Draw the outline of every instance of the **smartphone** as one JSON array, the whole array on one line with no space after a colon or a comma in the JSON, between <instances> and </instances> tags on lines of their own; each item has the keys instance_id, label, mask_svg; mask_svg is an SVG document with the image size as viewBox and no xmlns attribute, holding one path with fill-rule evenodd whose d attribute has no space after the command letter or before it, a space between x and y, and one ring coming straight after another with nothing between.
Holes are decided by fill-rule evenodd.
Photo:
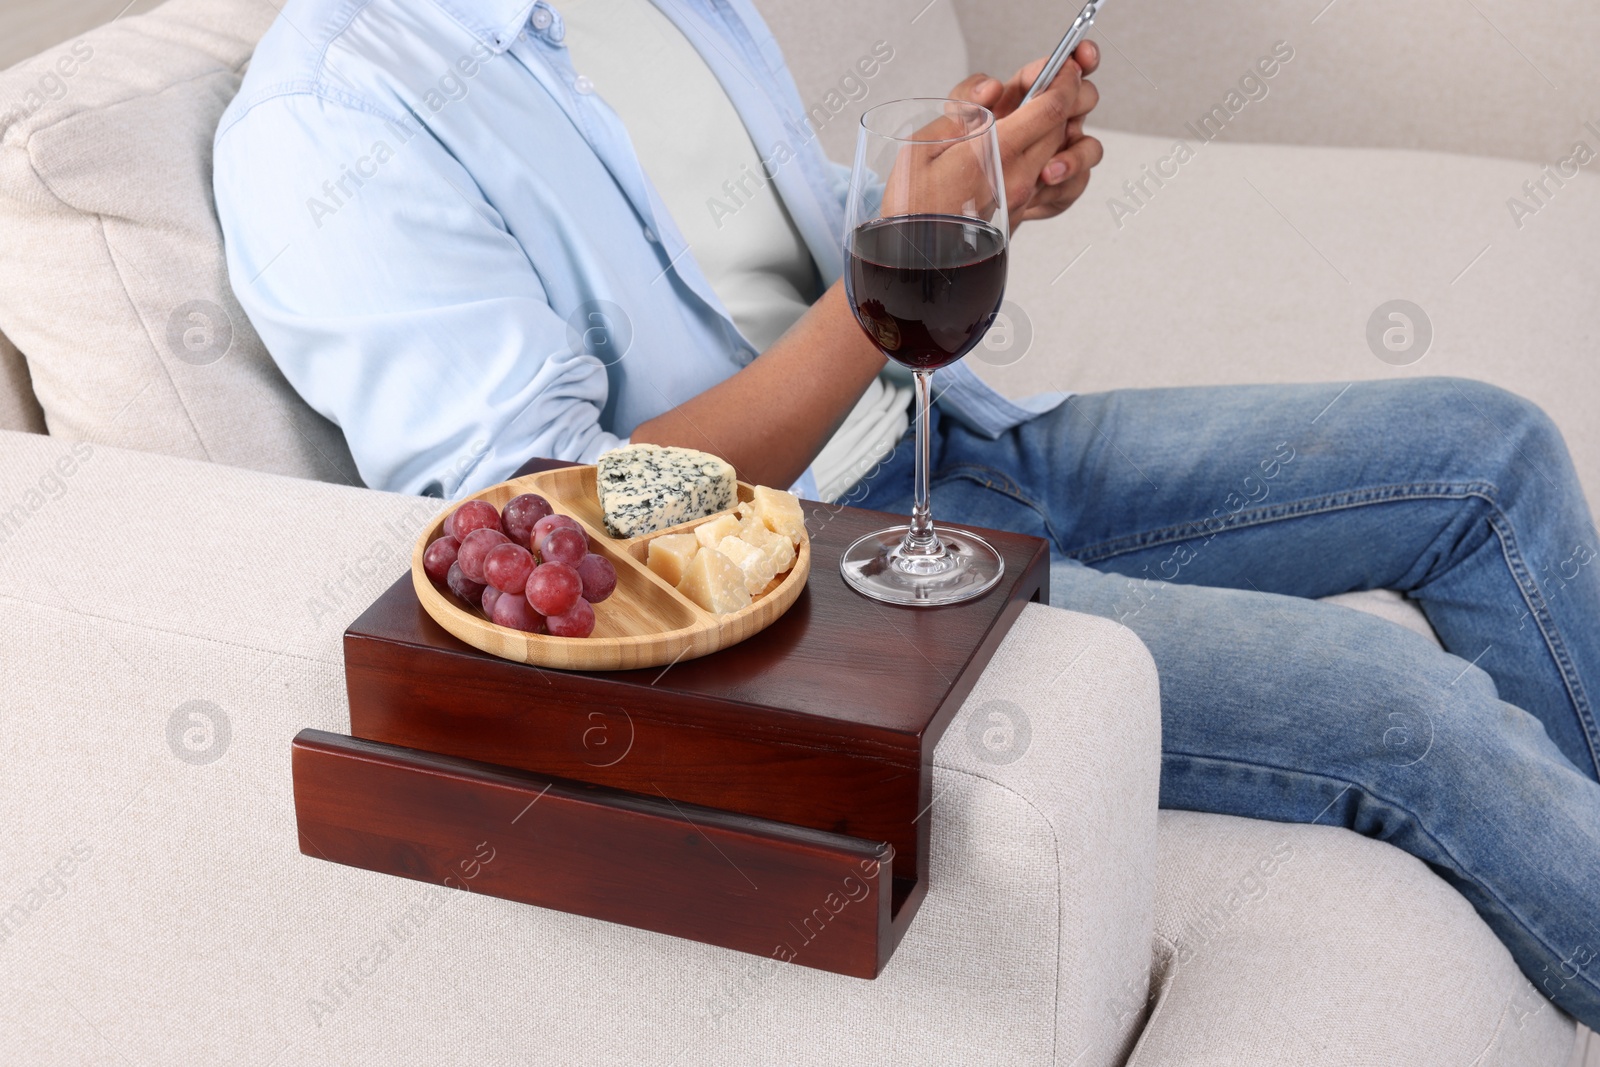
<instances>
[{"instance_id":1,"label":"smartphone","mask_svg":"<svg viewBox=\"0 0 1600 1067\"><path fill-rule=\"evenodd\" d=\"M1055 49L1038 77L1030 87L1019 105L1026 103L1049 86L1077 47L1085 38L1105 0L1088 0Z\"/></svg>"}]
</instances>

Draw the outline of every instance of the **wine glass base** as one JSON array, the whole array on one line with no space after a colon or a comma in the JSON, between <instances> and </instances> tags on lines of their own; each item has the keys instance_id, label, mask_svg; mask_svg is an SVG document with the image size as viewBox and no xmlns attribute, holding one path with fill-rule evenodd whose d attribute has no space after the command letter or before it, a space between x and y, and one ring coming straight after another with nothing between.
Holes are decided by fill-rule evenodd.
<instances>
[{"instance_id":1,"label":"wine glass base","mask_svg":"<svg viewBox=\"0 0 1600 1067\"><path fill-rule=\"evenodd\" d=\"M841 558L840 571L846 583L867 597L890 604L917 607L948 605L978 597L994 587L1004 573L1004 561L985 540L966 531L938 526L937 533L946 550L943 556L930 558L901 556L900 547L909 527L904 525L867 534L850 545Z\"/></svg>"}]
</instances>

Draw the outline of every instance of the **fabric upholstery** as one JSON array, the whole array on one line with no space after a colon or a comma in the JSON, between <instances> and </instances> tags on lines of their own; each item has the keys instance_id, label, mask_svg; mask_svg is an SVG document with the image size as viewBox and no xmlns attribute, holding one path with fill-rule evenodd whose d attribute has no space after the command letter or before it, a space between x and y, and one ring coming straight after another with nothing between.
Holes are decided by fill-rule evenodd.
<instances>
[{"instance_id":1,"label":"fabric upholstery","mask_svg":"<svg viewBox=\"0 0 1600 1067\"><path fill-rule=\"evenodd\" d=\"M21 354L4 336L0 334L0 429L36 433L46 432L43 414L34 395L26 363Z\"/></svg>"},{"instance_id":2,"label":"fabric upholstery","mask_svg":"<svg viewBox=\"0 0 1600 1067\"><path fill-rule=\"evenodd\" d=\"M790 0L753 0L780 44L828 157L847 166L852 162L860 112L880 103L915 96L943 96L969 73L966 46L953 6L921 0L882 0L869 4L835 0L795 3ZM860 78L854 65L879 39L894 49L894 57L871 79Z\"/></svg>"},{"instance_id":3,"label":"fabric upholstery","mask_svg":"<svg viewBox=\"0 0 1600 1067\"><path fill-rule=\"evenodd\" d=\"M1175 137L1225 96L1277 40L1288 41L1297 54L1263 99L1245 105L1225 136L1254 142L1428 149L1523 160L1519 182L1566 155L1576 137L1600 151L1600 141L1580 128L1585 121L1600 122L1600 71L1591 58L1600 30L1600 10L1584 0L1551 0L1533 7L1504 0L1416 0L1402 5L1282 0L1222 0L1217 3L1107 4L1092 35L1103 45L1104 60L1095 80L1103 95L1096 119L1112 129ZM1078 7L1045 0L956 0L974 68L1004 76L1053 47Z\"/></svg>"},{"instance_id":4,"label":"fabric upholstery","mask_svg":"<svg viewBox=\"0 0 1600 1067\"><path fill-rule=\"evenodd\" d=\"M124 17L141 14L159 4L160 0L92 0L77 0L65 4L55 0L13 0L0 7L0 71L119 16Z\"/></svg>"},{"instance_id":5,"label":"fabric upholstery","mask_svg":"<svg viewBox=\"0 0 1600 1067\"><path fill-rule=\"evenodd\" d=\"M1580 1024L1577 1028L1578 1033L1568 1067L1600 1067L1600 1036Z\"/></svg>"},{"instance_id":6,"label":"fabric upholstery","mask_svg":"<svg viewBox=\"0 0 1600 1067\"><path fill-rule=\"evenodd\" d=\"M1334 827L1302 826L1184 812L1161 812L1157 899L1157 962L1148 1020L1128 1067L1228 1064L1232 1067L1298 1067L1302 1065L1565 1065L1574 1045L1574 1023L1541 997L1467 902L1419 861L1383 843Z\"/></svg>"},{"instance_id":7,"label":"fabric upholstery","mask_svg":"<svg viewBox=\"0 0 1600 1067\"><path fill-rule=\"evenodd\" d=\"M299 728L348 729L339 634L359 610L404 569L412 540L437 503L163 457L24 434L0 434L0 501L25 499L66 457L75 461L60 488L13 526L0 525L0 628L8 637L0 755L11 769L0 784L2 891L19 899L79 843L91 854L12 931L0 930L0 1012L8 1019L6 1056L31 1063L116 1062L330 1064L878 1064L889 1047L909 1063L1113 1065L1132 1043L1136 1019L1109 1011L1110 990L1143 990L1151 928L1159 726L1156 679L1148 655L1131 633L1105 620L1030 606L935 753L932 890L885 974L872 983L788 967L769 973L751 956L480 896L451 897L431 910L428 886L307 859L296 848L288 754ZM1032 735L1013 763L980 760L966 722L1001 701L1027 710ZM168 731L177 711L201 700L230 736L214 763L185 761ZM62 539L61 522L90 510L117 517L116 538ZM429 919L402 944L389 925L416 904ZM386 938L395 954L368 976L346 977ZM1053 685L1028 668L1042 657L1076 666Z\"/></svg>"},{"instance_id":8,"label":"fabric upholstery","mask_svg":"<svg viewBox=\"0 0 1600 1067\"><path fill-rule=\"evenodd\" d=\"M1415 602L1397 592L1390 590L1372 590L1350 593L1324 598L1326 602L1333 603L1379 616L1440 643L1430 623Z\"/></svg>"},{"instance_id":9,"label":"fabric upholstery","mask_svg":"<svg viewBox=\"0 0 1600 1067\"><path fill-rule=\"evenodd\" d=\"M273 17L273 7L250 0L175 0L149 15L125 18L0 74L0 230L0 326L28 357L34 388L52 434L313 478L353 482L355 472L338 430L300 402L274 366L238 307L227 284L210 189L210 145L216 122L235 90L254 43Z\"/></svg>"}]
</instances>

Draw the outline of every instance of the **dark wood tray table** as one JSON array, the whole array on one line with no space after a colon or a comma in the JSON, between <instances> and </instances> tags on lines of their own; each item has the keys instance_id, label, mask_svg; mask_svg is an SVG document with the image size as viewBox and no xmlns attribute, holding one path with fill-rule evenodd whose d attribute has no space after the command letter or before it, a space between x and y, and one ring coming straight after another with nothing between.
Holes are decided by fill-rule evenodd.
<instances>
[{"instance_id":1,"label":"dark wood tray table","mask_svg":"<svg viewBox=\"0 0 1600 1067\"><path fill-rule=\"evenodd\" d=\"M856 537L904 518L808 501L813 562L805 593L777 623L745 642L703 658L645 670L599 673L560 672L502 660L469 647L442 630L419 605L406 573L346 630L345 653L352 737L307 729L294 740L293 764L300 847L306 855L613 921L869 979L880 973L927 891L932 752L1024 604L1048 599L1048 545L1035 538L984 530L1007 564L1000 586L975 602L932 609L895 608L861 597L838 574L839 555Z\"/></svg>"}]
</instances>

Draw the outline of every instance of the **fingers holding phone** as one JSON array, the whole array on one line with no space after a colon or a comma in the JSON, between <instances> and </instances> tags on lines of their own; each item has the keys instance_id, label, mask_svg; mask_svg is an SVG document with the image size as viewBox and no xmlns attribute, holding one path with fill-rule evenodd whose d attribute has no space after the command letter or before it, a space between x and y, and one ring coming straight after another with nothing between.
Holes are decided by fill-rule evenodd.
<instances>
[{"instance_id":1,"label":"fingers holding phone","mask_svg":"<svg viewBox=\"0 0 1600 1067\"><path fill-rule=\"evenodd\" d=\"M1098 88L1082 77L1082 70L1097 68L1100 53L1087 41L1079 49L1083 65L1067 61L1051 84L1021 106L1021 101L1047 61L1040 58L1024 67L1006 84L979 74L963 82L951 95L991 108L998 117L997 126L1013 227L1023 221L1051 217L1063 211L1084 193L1091 168L1099 163L1104 153L1099 141L1083 132L1084 119L1099 102Z\"/></svg>"},{"instance_id":2,"label":"fingers holding phone","mask_svg":"<svg viewBox=\"0 0 1600 1067\"><path fill-rule=\"evenodd\" d=\"M1088 0L1050 55L1026 65L1006 84L980 74L961 82L953 94L995 112L1013 229L1023 221L1057 215L1082 195L1093 167L1104 157L1100 141L1083 133L1083 120L1099 101L1098 89L1085 78L1099 67L1099 47L1084 39L1105 0Z\"/></svg>"},{"instance_id":3,"label":"fingers holding phone","mask_svg":"<svg viewBox=\"0 0 1600 1067\"><path fill-rule=\"evenodd\" d=\"M985 73L975 73L956 86L950 93L951 97L988 107L999 118L1004 118L1015 111L1042 70L1049 61L1049 57L1041 57L1030 62L1015 72L1009 80L1003 82ZM1101 54L1096 42L1084 41L1073 54L1071 62L1065 65L1054 80L1058 81L1074 70L1080 79L1092 75L1098 68ZM1096 89L1091 102L1080 112L1086 114L1099 99Z\"/></svg>"}]
</instances>

